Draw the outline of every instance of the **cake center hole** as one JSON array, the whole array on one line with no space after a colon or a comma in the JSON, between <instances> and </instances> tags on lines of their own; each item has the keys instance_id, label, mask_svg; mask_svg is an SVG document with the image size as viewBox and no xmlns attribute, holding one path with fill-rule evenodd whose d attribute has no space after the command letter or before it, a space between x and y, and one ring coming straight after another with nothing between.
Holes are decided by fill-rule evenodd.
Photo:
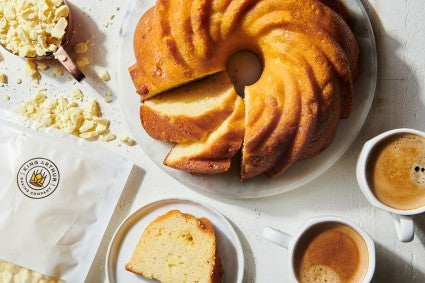
<instances>
[{"instance_id":1,"label":"cake center hole","mask_svg":"<svg viewBox=\"0 0 425 283\"><path fill-rule=\"evenodd\" d=\"M261 61L259 57L254 53L250 51L242 50L234 53L230 56L227 62L226 69L230 79L234 86L236 91L240 96L244 97L244 88L255 83L260 77L263 69Z\"/></svg>"}]
</instances>

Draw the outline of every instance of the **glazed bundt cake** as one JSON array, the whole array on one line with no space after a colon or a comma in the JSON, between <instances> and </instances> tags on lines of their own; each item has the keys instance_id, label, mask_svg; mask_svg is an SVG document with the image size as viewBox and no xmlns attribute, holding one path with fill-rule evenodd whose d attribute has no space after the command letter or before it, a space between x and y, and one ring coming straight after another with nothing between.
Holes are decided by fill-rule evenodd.
<instances>
[{"instance_id":1,"label":"glazed bundt cake","mask_svg":"<svg viewBox=\"0 0 425 283\"><path fill-rule=\"evenodd\" d=\"M255 1L235 0L158 0L156 4L142 16L136 28L134 39L134 47L136 62L129 70L137 91L142 98L141 115L142 124L152 137L162 141L171 141L179 143L171 151L165 161L167 165L191 172L218 173L237 151L237 137L242 133L243 139L241 150L241 180L245 180L263 173L270 177L277 176L298 160L313 157L330 145L335 134L339 119L349 117L352 107L353 81L357 73L359 50L357 42L347 23L349 13L338 0L259 0ZM243 96L244 110L243 125L239 119L233 121L230 117L235 114L236 100L227 96L232 88L224 77L227 59L234 53L241 50L247 50L256 54L261 60L263 71L257 82L245 87ZM233 139L224 138L229 130L236 134ZM203 101L205 97L211 101L215 106ZM205 170L205 164L210 164L211 171ZM193 109L188 105L194 103ZM215 80L218 86L213 86Z\"/></svg>"},{"instance_id":2,"label":"glazed bundt cake","mask_svg":"<svg viewBox=\"0 0 425 283\"><path fill-rule=\"evenodd\" d=\"M217 249L217 244L214 226L207 218L196 218L195 216L175 210L171 210L163 215L159 216L150 223L142 234L137 244L129 261L125 266L126 270L143 276L150 279L154 278L164 283L187 282L212 283L221 282L222 272L222 267Z\"/></svg>"}]
</instances>

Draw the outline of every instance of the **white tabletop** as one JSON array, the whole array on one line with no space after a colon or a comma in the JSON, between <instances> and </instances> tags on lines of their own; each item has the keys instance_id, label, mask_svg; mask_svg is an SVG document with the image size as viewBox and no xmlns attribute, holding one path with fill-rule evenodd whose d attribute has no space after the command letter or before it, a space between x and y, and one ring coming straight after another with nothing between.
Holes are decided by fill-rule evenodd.
<instances>
[{"instance_id":1,"label":"white tabletop","mask_svg":"<svg viewBox=\"0 0 425 283\"><path fill-rule=\"evenodd\" d=\"M423 14L425 2L420 0L403 1L395 0L372 0L364 1L374 28L378 48L379 70L377 90L369 117L356 140L339 161L321 176L310 183L292 191L272 197L259 199L240 199L212 198L188 189L159 169L145 154L139 146L128 146L117 141L97 143L132 160L137 166L127 185L92 265L86 282L103 282L105 278L105 263L106 250L117 227L130 213L150 202L160 199L177 197L194 199L206 203L215 208L228 218L234 226L241 240L245 255L245 271L244 282L287 282L289 277L287 251L261 238L262 231L265 226L272 226L291 234L310 217L325 215L335 215L349 219L365 229L375 241L377 262L374 282L425 282L425 214L415 217L415 239L409 243L401 243L397 238L391 216L385 212L370 206L358 187L355 176L356 159L364 142L383 131L395 128L406 127L425 130L425 81L425 35L423 31ZM128 5L132 0L70 0L77 28L69 49L78 42L90 39L94 43L87 55L92 64L82 69L88 78L80 84L68 79L69 75L54 78L51 74L53 68L43 71L40 84L36 85L23 74L25 64L23 60L0 50L5 59L0 64L0 72L8 75L9 83L0 88L0 108L11 109L28 99L39 87L45 88L47 95L70 95L70 88L79 87L87 97L97 99L101 104L103 115L111 121L111 131L118 135L131 133L121 111L117 98L120 94L114 71L115 59L114 55L115 45L121 23ZM97 78L94 70L98 67L109 69L112 79L105 84ZM103 101L107 88L114 92L113 102L109 103ZM21 84L16 83L17 78L23 79Z\"/></svg>"}]
</instances>

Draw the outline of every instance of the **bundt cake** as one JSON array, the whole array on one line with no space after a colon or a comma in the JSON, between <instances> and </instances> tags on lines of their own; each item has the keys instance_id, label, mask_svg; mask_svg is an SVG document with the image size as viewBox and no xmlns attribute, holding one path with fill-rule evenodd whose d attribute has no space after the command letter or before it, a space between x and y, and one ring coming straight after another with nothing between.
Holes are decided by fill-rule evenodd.
<instances>
[{"instance_id":1,"label":"bundt cake","mask_svg":"<svg viewBox=\"0 0 425 283\"><path fill-rule=\"evenodd\" d=\"M233 129L237 136L243 131L243 141L241 149L241 180L245 180L263 173L270 177L277 176L298 160L309 158L318 154L332 142L340 118L348 118L352 108L353 82L358 70L359 46L347 23L349 13L338 0L252 0L159 0L141 18L136 28L134 38L135 64L129 68L131 77L142 100L141 113L142 124L150 135L158 140L182 143L175 146L164 161L167 165L191 172L217 173L217 163L221 169L236 152L236 138L232 138L227 147L224 132L228 131L229 117L234 113L235 99L224 100L230 85L226 83L211 87L213 79L227 81L222 78L228 58L237 51L246 50L253 52L260 58L263 68L260 78L254 83L245 87L243 96L244 108L244 121L239 130ZM204 103L202 97L208 97L216 106L208 106L193 110ZM194 109L184 105L186 101L195 103ZM210 164L210 170L205 170L205 164ZM212 99L215 92L218 96L216 100ZM189 98L183 98L186 91Z\"/></svg>"},{"instance_id":2,"label":"bundt cake","mask_svg":"<svg viewBox=\"0 0 425 283\"><path fill-rule=\"evenodd\" d=\"M129 261L125 266L126 270L130 271L150 279L154 278L163 283L188 282L211 283L221 282L222 272L222 268L217 249L216 238L214 228L211 222L205 218L197 218L192 215L180 212L179 210L172 210L158 217L150 223L142 234Z\"/></svg>"}]
</instances>

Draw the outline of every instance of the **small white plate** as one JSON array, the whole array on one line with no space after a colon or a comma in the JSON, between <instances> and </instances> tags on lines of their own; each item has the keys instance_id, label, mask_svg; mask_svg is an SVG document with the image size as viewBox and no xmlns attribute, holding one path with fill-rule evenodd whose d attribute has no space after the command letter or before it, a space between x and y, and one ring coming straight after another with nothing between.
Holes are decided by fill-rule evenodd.
<instances>
[{"instance_id":1,"label":"small white plate","mask_svg":"<svg viewBox=\"0 0 425 283\"><path fill-rule=\"evenodd\" d=\"M197 217L206 217L213 223L215 230L217 241L217 246L224 272L222 279L222 283L227 283L242 282L244 270L244 259L242 247L239 239L235 231L229 222L224 216L214 209L198 202L186 199L166 199L151 203L141 208L129 216L123 222L115 233L108 249L106 257L106 274L108 282L112 283L150 282L159 282L155 280L150 280L125 270L124 266L129 260L143 231L155 218L171 210L177 209L184 213L188 213Z\"/></svg>"}]
</instances>

